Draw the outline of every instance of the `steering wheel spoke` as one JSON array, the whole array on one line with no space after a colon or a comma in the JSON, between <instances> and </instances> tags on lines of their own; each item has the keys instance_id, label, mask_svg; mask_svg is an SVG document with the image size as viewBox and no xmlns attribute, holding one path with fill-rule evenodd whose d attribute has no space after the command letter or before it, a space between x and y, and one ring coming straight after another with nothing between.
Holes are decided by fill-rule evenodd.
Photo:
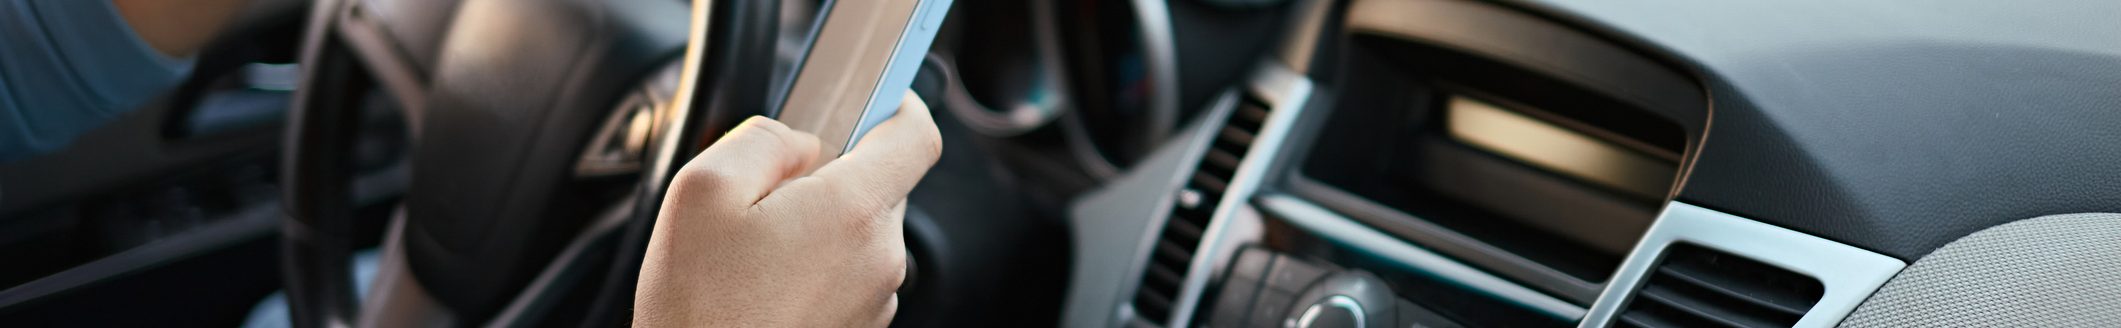
<instances>
[{"instance_id":1,"label":"steering wheel spoke","mask_svg":"<svg viewBox=\"0 0 2121 328\"><path fill-rule=\"evenodd\" d=\"M775 65L780 26L779 1L698 1L688 18L683 3L665 0L461 0L449 7L446 23L400 27L382 1L323 0L314 9L302 57L306 74L290 116L283 172L289 212L286 273L294 322L299 327L351 326L360 314L347 264L351 252L349 159L360 106L379 90L403 109L411 131L410 177L404 208L404 263L422 288L461 323L511 325L540 321L537 316L570 295L591 295L581 321L595 325L625 321L646 239L670 175L710 140L749 116L767 114ZM436 44L408 46L404 38L408 28L446 35Z\"/></svg>"}]
</instances>

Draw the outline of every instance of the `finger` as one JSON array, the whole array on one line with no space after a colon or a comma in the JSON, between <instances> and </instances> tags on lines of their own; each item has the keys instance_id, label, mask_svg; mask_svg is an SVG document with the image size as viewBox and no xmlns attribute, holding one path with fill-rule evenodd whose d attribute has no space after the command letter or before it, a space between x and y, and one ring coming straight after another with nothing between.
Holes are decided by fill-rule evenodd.
<instances>
[{"instance_id":1,"label":"finger","mask_svg":"<svg viewBox=\"0 0 2121 328\"><path fill-rule=\"evenodd\" d=\"M904 240L903 222L907 212L907 202L902 200L887 215L887 220L879 230L881 242L887 252L891 252L895 260L888 264L893 266L893 290L903 290L912 278L914 262Z\"/></svg>"},{"instance_id":2,"label":"finger","mask_svg":"<svg viewBox=\"0 0 2121 328\"><path fill-rule=\"evenodd\" d=\"M909 90L897 114L868 132L850 152L825 164L808 177L791 183L784 187L782 191L798 191L790 194L831 197L843 207L857 212L839 214L871 218L887 217L880 214L900 202L934 164L940 156L942 145L939 133L927 107L918 96Z\"/></svg>"},{"instance_id":3,"label":"finger","mask_svg":"<svg viewBox=\"0 0 2121 328\"><path fill-rule=\"evenodd\" d=\"M874 315L874 319L872 319L869 325L871 327L888 327L895 317L900 301L899 294L893 293L889 297Z\"/></svg>"},{"instance_id":4,"label":"finger","mask_svg":"<svg viewBox=\"0 0 2121 328\"><path fill-rule=\"evenodd\" d=\"M671 193L686 197L701 197L709 195L745 201L744 205L754 204L768 195L783 181L798 176L815 162L818 156L819 140L815 135L794 130L776 120L754 115L743 122L686 164L672 185Z\"/></svg>"}]
</instances>

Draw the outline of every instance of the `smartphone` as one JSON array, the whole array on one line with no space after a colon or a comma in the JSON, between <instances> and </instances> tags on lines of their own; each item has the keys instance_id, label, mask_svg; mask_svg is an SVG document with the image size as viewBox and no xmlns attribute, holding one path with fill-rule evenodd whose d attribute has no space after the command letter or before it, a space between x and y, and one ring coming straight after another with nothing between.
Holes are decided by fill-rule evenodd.
<instances>
[{"instance_id":1,"label":"smartphone","mask_svg":"<svg viewBox=\"0 0 2121 328\"><path fill-rule=\"evenodd\" d=\"M831 160L848 151L871 129L895 114L949 10L952 0L834 0L830 5L779 112L779 120L795 129L816 134L821 140L821 160Z\"/></svg>"}]
</instances>

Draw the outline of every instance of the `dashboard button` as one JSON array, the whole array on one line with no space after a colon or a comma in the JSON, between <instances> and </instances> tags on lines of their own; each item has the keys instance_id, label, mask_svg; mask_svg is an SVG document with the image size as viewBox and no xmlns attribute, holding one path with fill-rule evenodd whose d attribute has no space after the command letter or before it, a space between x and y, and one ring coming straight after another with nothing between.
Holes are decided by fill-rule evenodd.
<instances>
[{"instance_id":1,"label":"dashboard button","mask_svg":"<svg viewBox=\"0 0 2121 328\"><path fill-rule=\"evenodd\" d=\"M1262 289L1250 312L1246 327L1271 328L1286 328L1284 321L1293 306L1295 295L1292 293L1269 289Z\"/></svg>"},{"instance_id":2,"label":"dashboard button","mask_svg":"<svg viewBox=\"0 0 2121 328\"><path fill-rule=\"evenodd\" d=\"M1289 256L1277 256L1271 273L1266 282L1270 288L1291 292L1303 291L1316 281L1327 273L1327 269Z\"/></svg>"},{"instance_id":3,"label":"dashboard button","mask_svg":"<svg viewBox=\"0 0 2121 328\"><path fill-rule=\"evenodd\" d=\"M1252 279L1233 276L1224 283L1210 314L1208 327L1243 327L1245 321L1250 315L1249 309L1259 289L1259 281Z\"/></svg>"},{"instance_id":4,"label":"dashboard button","mask_svg":"<svg viewBox=\"0 0 2121 328\"><path fill-rule=\"evenodd\" d=\"M1229 277L1242 277L1257 280L1265 279L1277 255L1271 251L1259 248L1248 247L1238 255L1236 261L1230 268Z\"/></svg>"}]
</instances>

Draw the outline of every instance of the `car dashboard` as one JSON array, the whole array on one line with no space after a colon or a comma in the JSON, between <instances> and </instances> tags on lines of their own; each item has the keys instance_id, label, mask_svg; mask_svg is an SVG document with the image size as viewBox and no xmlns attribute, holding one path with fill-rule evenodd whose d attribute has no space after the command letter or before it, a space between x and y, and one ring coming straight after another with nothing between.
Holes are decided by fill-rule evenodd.
<instances>
[{"instance_id":1,"label":"car dashboard","mask_svg":"<svg viewBox=\"0 0 2121 328\"><path fill-rule=\"evenodd\" d=\"M1298 1L1288 11L1290 25L1320 24L1315 40L1294 26L1278 51L1204 105L1200 114L1125 173L1070 203L1075 258L1063 326L1417 326L1748 327L1892 324L1870 319L1950 315L1904 305L1928 292L1958 305L2012 303L1977 297L2024 281L1981 286L1910 280L1910 273L1960 269L1918 265L1926 254L1952 255L1993 225L2055 221L2045 215L2113 211L2114 197L2067 187L2112 179L2119 168L2091 159L2120 150L2111 144L2077 145L2114 130L2053 120L2112 121L2112 100L2112 77L2004 71L2106 62L2105 74L2117 58L2111 41L2044 35L2011 43L2047 43L2047 49L1994 44L1995 38L2059 26L2003 25L2014 12L1929 14L1881 13L1892 8L1823 3L1755 7L1708 5L1670 7L1626 2L1352 1L1344 5ZM1802 14L1832 8L1914 25L1994 25L2005 32L1953 34ZM2105 50L2015 63L1995 62L2002 54L2097 46ZM2002 146L2071 140L2070 155ZM1991 158L1995 151L2062 162L2034 165ZM1305 6L1321 6L1345 15L1305 22ZM1869 47L1924 53L1837 54ZM2020 245L1994 253L2035 253L2040 246ZM2037 171L2049 175L2002 178L1995 173ZM1757 51L1760 42L1799 50ZM1857 36L1921 41L1848 40Z\"/></svg>"}]
</instances>

